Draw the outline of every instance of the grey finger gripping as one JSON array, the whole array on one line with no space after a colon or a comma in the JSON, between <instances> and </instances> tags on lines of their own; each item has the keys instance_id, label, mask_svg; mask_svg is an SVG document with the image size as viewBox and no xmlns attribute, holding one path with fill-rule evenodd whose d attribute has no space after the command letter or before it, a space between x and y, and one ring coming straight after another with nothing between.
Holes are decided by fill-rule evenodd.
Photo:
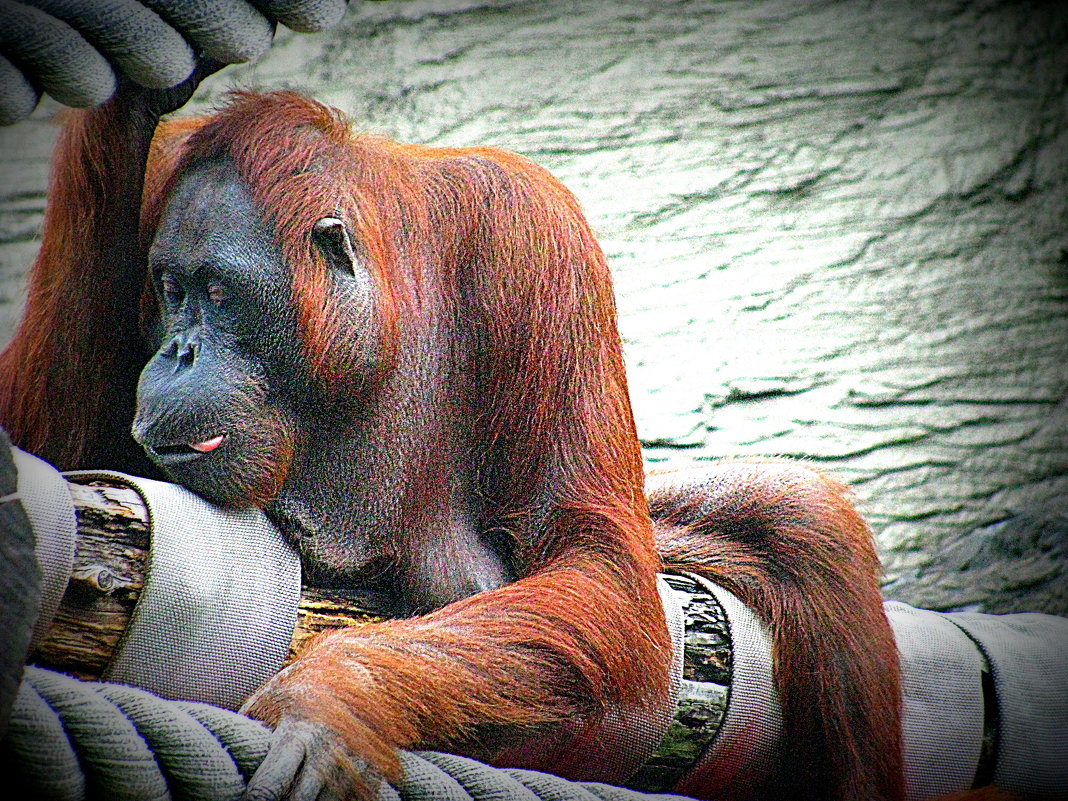
<instances>
[{"instance_id":1,"label":"grey finger gripping","mask_svg":"<svg viewBox=\"0 0 1068 801\"><path fill-rule=\"evenodd\" d=\"M91 3L81 3L70 0L22 0L26 4L52 15L71 26L107 57L118 70L136 82L148 88L168 88L176 85L189 76L195 65L195 54L182 35L139 0L95 0Z\"/></svg>"},{"instance_id":2,"label":"grey finger gripping","mask_svg":"<svg viewBox=\"0 0 1068 801\"><path fill-rule=\"evenodd\" d=\"M277 22L299 32L320 32L337 24L345 13L347 0L91 0L0 0L0 125L10 125L29 116L44 92L66 105L85 108L102 104L115 93L121 75L149 89L166 89L178 85L195 71L199 55L227 65L255 60L271 46Z\"/></svg>"}]
</instances>

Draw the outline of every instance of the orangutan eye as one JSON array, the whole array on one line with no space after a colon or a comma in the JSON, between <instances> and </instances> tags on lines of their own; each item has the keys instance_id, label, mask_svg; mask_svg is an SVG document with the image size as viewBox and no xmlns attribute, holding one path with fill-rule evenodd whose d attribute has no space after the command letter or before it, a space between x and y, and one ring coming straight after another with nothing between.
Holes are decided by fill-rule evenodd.
<instances>
[{"instance_id":1,"label":"orangutan eye","mask_svg":"<svg viewBox=\"0 0 1068 801\"><path fill-rule=\"evenodd\" d=\"M210 283L207 288L207 294L210 301L217 306L222 304L228 297L228 294L225 288L219 283Z\"/></svg>"},{"instance_id":2,"label":"orangutan eye","mask_svg":"<svg viewBox=\"0 0 1068 801\"><path fill-rule=\"evenodd\" d=\"M160 287L165 300L169 303L174 304L180 304L184 296L184 292L178 281L172 273L168 272L163 272L160 276Z\"/></svg>"}]
</instances>

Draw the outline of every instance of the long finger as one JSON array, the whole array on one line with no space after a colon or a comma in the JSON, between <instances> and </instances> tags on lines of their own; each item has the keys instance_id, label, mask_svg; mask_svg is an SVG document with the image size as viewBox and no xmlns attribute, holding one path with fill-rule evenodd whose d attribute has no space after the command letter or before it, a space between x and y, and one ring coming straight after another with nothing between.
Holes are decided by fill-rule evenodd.
<instances>
[{"instance_id":1,"label":"long finger","mask_svg":"<svg viewBox=\"0 0 1068 801\"><path fill-rule=\"evenodd\" d=\"M307 759L307 751L304 740L294 734L285 732L276 732L265 758L248 783L244 797L246 801L279 801L287 797Z\"/></svg>"}]
</instances>

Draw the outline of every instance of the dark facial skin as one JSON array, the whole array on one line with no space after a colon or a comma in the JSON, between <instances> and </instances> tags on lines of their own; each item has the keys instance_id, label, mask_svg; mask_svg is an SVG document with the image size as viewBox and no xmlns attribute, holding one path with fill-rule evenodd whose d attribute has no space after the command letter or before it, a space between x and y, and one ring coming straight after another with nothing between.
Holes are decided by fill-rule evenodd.
<instances>
[{"instance_id":1,"label":"dark facial skin","mask_svg":"<svg viewBox=\"0 0 1068 801\"><path fill-rule=\"evenodd\" d=\"M222 505L258 504L275 495L290 466L299 423L294 399L306 389L293 355L300 351L285 264L248 192L230 165L219 163L198 167L183 177L169 201L148 258L160 308L159 349L141 373L133 434L148 454L171 478Z\"/></svg>"}]
</instances>

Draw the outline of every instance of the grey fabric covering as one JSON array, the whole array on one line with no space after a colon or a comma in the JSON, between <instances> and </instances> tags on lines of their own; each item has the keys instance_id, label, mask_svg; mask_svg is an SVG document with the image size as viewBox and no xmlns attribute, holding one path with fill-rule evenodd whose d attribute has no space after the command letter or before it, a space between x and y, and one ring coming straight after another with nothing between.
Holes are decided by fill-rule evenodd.
<instances>
[{"instance_id":1,"label":"grey fabric covering","mask_svg":"<svg viewBox=\"0 0 1068 801\"><path fill-rule=\"evenodd\" d=\"M0 55L0 125L9 125L26 118L36 106L39 100L39 93L25 77L22 72L7 59Z\"/></svg>"},{"instance_id":2,"label":"grey fabric covering","mask_svg":"<svg viewBox=\"0 0 1068 801\"><path fill-rule=\"evenodd\" d=\"M24 667L30 647L34 624L38 616L41 599L41 578L35 554L35 534L20 499L18 470L7 433L0 427L0 739L5 734L20 687Z\"/></svg>"},{"instance_id":3,"label":"grey fabric covering","mask_svg":"<svg viewBox=\"0 0 1068 801\"><path fill-rule=\"evenodd\" d=\"M663 792L672 790L682 778L689 774L711 746L722 726L728 707L733 659L729 620L725 610L697 578L684 572L672 572L659 577L671 592L671 606L665 605L665 618L671 635L678 626L681 642L676 646L675 657L681 664L681 676L677 677L673 668L671 678L671 695L677 698L669 723L654 751L636 771L627 777L625 786L644 792Z\"/></svg>"},{"instance_id":4,"label":"grey fabric covering","mask_svg":"<svg viewBox=\"0 0 1068 801\"><path fill-rule=\"evenodd\" d=\"M125 482L141 492L151 515L151 561L144 590L107 677L169 697L211 702L159 706L150 696L97 684L89 695L47 671L31 670L16 698L5 745L7 757L41 772L46 797L77 798L85 787L67 777L73 757L40 744L57 738L69 740L81 761L103 761L97 781L126 788L113 797L162 798L155 759L162 753L196 769L166 780L190 797L214 797L207 788L237 795L267 746L260 727L217 707L237 708L252 690L279 668L288 649L301 587L297 554L258 510L221 510L179 486L112 473L79 472ZM994 777L1004 789L1057 795L1068 792L1068 619L1044 615L941 614L890 602L884 605L899 647L903 677L903 728L908 799L921 799L969 788L975 776L984 724L981 649L992 669L1000 725ZM728 614L733 650L733 671L726 716L715 741L677 791L696 794L711 785L726 799L760 786L777 759L782 716L772 678L772 649L769 631L733 594L709 582L700 581ZM12 447L18 489L0 498L7 505L19 499L36 536L35 554L42 569L46 611L40 624L47 626L69 578L76 530L68 484L49 464ZM681 678L683 644L682 611L671 589L661 580L660 592L673 645L671 704L646 719L619 713L582 742L581 758L593 764L592 774L620 782L654 751L669 722ZM493 788L523 793L511 784L516 781L539 797L637 799L645 796L616 788L565 785L559 796L552 779L513 770L507 780L477 773L485 768L434 755L412 764L410 777L421 788L403 797L432 799L494 797ZM216 744L226 740L230 756L217 760ZM438 775L430 764L448 767L448 776ZM437 777L423 788L427 771Z\"/></svg>"},{"instance_id":5,"label":"grey fabric covering","mask_svg":"<svg viewBox=\"0 0 1068 801\"><path fill-rule=\"evenodd\" d=\"M902 724L907 799L925 799L971 788L979 758L984 719L983 698L980 675L982 665L980 654L970 639L941 614L889 601L883 606L893 629L899 652L902 674Z\"/></svg>"},{"instance_id":6,"label":"grey fabric covering","mask_svg":"<svg viewBox=\"0 0 1068 801\"><path fill-rule=\"evenodd\" d=\"M37 668L29 668L15 705L8 736L0 744L0 762L16 780L26 783L43 798L82 799L87 784L110 798L164 798L166 793L190 799L236 798L267 750L270 734L261 724L225 710L200 704L164 701L136 688L80 681ZM406 776L397 788L382 787L378 801L502 801L508 799L556 801L631 800L677 797L647 795L602 784L577 784L535 772L520 770L494 770L469 759L434 753L400 754ZM1055 699L1053 715L1032 710L1028 722L1047 714L1049 725L1041 725L1030 740L1030 759L1016 751L1017 789L1063 795L1067 785L1049 773L1043 761L1051 758L1054 767L1064 766L1063 754L1048 747L1065 728L1057 710L1063 711L1064 675L1043 664L1037 672L1027 670L1036 650L1057 657L1067 621L1042 615L976 616L962 622L975 630L992 655L1002 649L997 643L1017 639L1011 673L1031 673L1016 685L1043 685L1043 697ZM898 630L940 628L951 615L916 615L901 606L888 610ZM720 771L736 759L705 778L725 798L738 793L740 779ZM909 670L933 670L926 680L938 685L952 669L910 659L903 659ZM757 741L768 742L760 733L765 723L751 713L746 716ZM731 629L744 644L749 638L735 608ZM950 663L966 670L969 660L950 655ZM747 747L735 718L737 747ZM947 636L947 652L955 649L952 636ZM976 645L956 642L965 653ZM767 762L750 767L760 772ZM931 708L931 714L953 713ZM717 595L726 607L730 599ZM921 654L932 649L920 645Z\"/></svg>"},{"instance_id":7,"label":"grey fabric covering","mask_svg":"<svg viewBox=\"0 0 1068 801\"><path fill-rule=\"evenodd\" d=\"M151 558L145 585L125 635L107 671L106 679L145 688L166 698L200 701L231 709L239 708L248 695L282 666L291 639L301 587L299 559L295 551L259 510L220 509L178 485L112 473L84 472L75 475L116 478L136 488L145 499L151 518Z\"/></svg>"},{"instance_id":8,"label":"grey fabric covering","mask_svg":"<svg viewBox=\"0 0 1068 801\"><path fill-rule=\"evenodd\" d=\"M701 794L701 788L716 787L718 796L723 798L748 797L763 786L771 768L778 762L782 727L781 707L773 679L773 651L770 633L754 613L729 591L695 575L724 608L730 623L733 663L730 693L725 719L713 744L691 773L676 788L681 794Z\"/></svg>"},{"instance_id":9,"label":"grey fabric covering","mask_svg":"<svg viewBox=\"0 0 1068 801\"><path fill-rule=\"evenodd\" d=\"M194 52L181 34L138 0L94 0L90 3L73 0L22 0L27 5L33 6L63 21L75 29L98 50L102 52L119 71L139 84L151 88L165 88L177 85L191 74L194 67Z\"/></svg>"},{"instance_id":10,"label":"grey fabric covering","mask_svg":"<svg viewBox=\"0 0 1068 801\"><path fill-rule=\"evenodd\" d=\"M0 0L0 53L24 70L38 87L62 103L77 107L87 107L105 102L116 90L116 77L107 60L73 28L49 14L11 0Z\"/></svg>"},{"instance_id":11,"label":"grey fabric covering","mask_svg":"<svg viewBox=\"0 0 1068 801\"><path fill-rule=\"evenodd\" d=\"M1007 790L1068 796L1068 618L1037 614L987 615L971 613L949 613L944 616L965 631L982 649L991 664L999 711L998 747L995 768L995 782Z\"/></svg>"},{"instance_id":12,"label":"grey fabric covering","mask_svg":"<svg viewBox=\"0 0 1068 801\"><path fill-rule=\"evenodd\" d=\"M35 534L35 556L41 572L41 604L34 628L31 648L38 644L49 628L67 587L73 564L77 523L68 484L54 467L40 459L18 448L12 448L11 453L18 471L18 487L22 502Z\"/></svg>"}]
</instances>

